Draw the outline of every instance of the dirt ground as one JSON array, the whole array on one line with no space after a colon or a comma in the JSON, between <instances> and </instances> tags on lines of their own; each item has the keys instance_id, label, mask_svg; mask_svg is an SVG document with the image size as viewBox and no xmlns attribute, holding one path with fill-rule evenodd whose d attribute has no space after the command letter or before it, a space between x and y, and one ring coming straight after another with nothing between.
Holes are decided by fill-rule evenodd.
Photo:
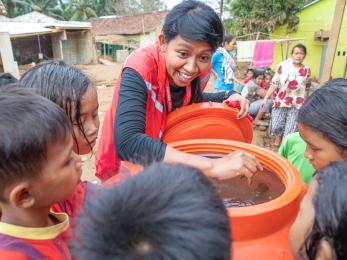
<instances>
[{"instance_id":1,"label":"dirt ground","mask_svg":"<svg viewBox=\"0 0 347 260\"><path fill-rule=\"evenodd\" d=\"M100 137L104 117L105 113L108 109L110 105L112 99L114 88L115 82L121 68L121 64L115 64L111 65L83 65L77 66L93 80L97 87L99 103L99 108L100 126L99 135ZM85 180L94 181L98 179L94 176L95 170L94 162L95 160L95 153L91 154L82 156L83 166L83 174L82 178ZM266 140L266 132L255 129L254 133L253 144L261 146L264 146L264 140ZM207 91L212 91L212 80L208 83ZM98 140L96 146L96 148L98 144Z\"/></svg>"}]
</instances>

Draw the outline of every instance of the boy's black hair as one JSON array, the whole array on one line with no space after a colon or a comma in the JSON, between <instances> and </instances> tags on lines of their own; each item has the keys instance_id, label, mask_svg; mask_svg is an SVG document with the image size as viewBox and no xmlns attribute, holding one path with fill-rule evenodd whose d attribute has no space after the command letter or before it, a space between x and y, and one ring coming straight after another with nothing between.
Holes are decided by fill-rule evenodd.
<instances>
[{"instance_id":1,"label":"boy's black hair","mask_svg":"<svg viewBox=\"0 0 347 260\"><path fill-rule=\"evenodd\" d=\"M347 149L347 79L335 79L327 82L319 89L317 90L308 98L300 109L298 115L298 122L311 128L321 133L329 140L343 149Z\"/></svg>"},{"instance_id":2,"label":"boy's black hair","mask_svg":"<svg viewBox=\"0 0 347 260\"><path fill-rule=\"evenodd\" d=\"M32 90L21 88L17 85L1 89L0 94L0 200L5 201L3 194L4 188L10 184L22 179L31 179L35 178L39 175L50 145L63 141L67 136L71 135L71 128L64 111L55 104L47 99L34 93Z\"/></svg>"},{"instance_id":3,"label":"boy's black hair","mask_svg":"<svg viewBox=\"0 0 347 260\"><path fill-rule=\"evenodd\" d=\"M1 73L0 76L0 87L3 87L8 85L11 84L17 83L18 81L12 74L8 73Z\"/></svg>"},{"instance_id":4,"label":"boy's black hair","mask_svg":"<svg viewBox=\"0 0 347 260\"><path fill-rule=\"evenodd\" d=\"M28 88L34 88L38 89L41 95L49 99L64 109L72 124L77 122L78 126L86 141L89 142L81 121L80 106L82 97L90 86L93 86L89 78L77 68L69 65L61 61L48 61L46 62L42 62L27 71L20 79L21 85ZM78 150L78 144L74 132L72 133ZM89 145L92 149L91 144Z\"/></svg>"},{"instance_id":5,"label":"boy's black hair","mask_svg":"<svg viewBox=\"0 0 347 260\"><path fill-rule=\"evenodd\" d=\"M253 69L253 79L255 79L259 76L264 75L264 70L260 69Z\"/></svg>"},{"instance_id":6,"label":"boy's black hair","mask_svg":"<svg viewBox=\"0 0 347 260\"><path fill-rule=\"evenodd\" d=\"M254 69L252 68L248 68L246 73L250 72L254 73Z\"/></svg>"},{"instance_id":7,"label":"boy's black hair","mask_svg":"<svg viewBox=\"0 0 347 260\"><path fill-rule=\"evenodd\" d=\"M270 68L266 68L264 72L265 77L266 76L270 76L273 77L274 75L274 73L272 69Z\"/></svg>"},{"instance_id":8,"label":"boy's black hair","mask_svg":"<svg viewBox=\"0 0 347 260\"><path fill-rule=\"evenodd\" d=\"M305 247L307 256L311 259L315 259L322 239L327 240L331 246L338 260L342 260L347 259L347 188L347 160L332 162L330 165L320 170L318 176L317 175L318 186L314 196L313 202L315 213L314 221L311 232L308 235L305 241Z\"/></svg>"},{"instance_id":9,"label":"boy's black hair","mask_svg":"<svg viewBox=\"0 0 347 260\"><path fill-rule=\"evenodd\" d=\"M202 260L219 259L230 259L231 251L230 225L226 210L221 199L208 179L198 169L178 164L155 163L137 175L129 178L116 186L103 190L92 200L88 201L80 218L77 227L79 237L76 243L78 257L83 260L90 259L101 259L105 260L112 259L198 259Z\"/></svg>"},{"instance_id":10,"label":"boy's black hair","mask_svg":"<svg viewBox=\"0 0 347 260\"><path fill-rule=\"evenodd\" d=\"M213 53L222 43L224 34L223 31L223 25L220 19L214 10L209 6L202 2L193 0L185 0L173 8L166 17L163 26L163 32L166 42L168 43L178 35L185 39L203 41L209 43ZM191 82L192 94L191 103L202 102L202 93L199 76Z\"/></svg>"},{"instance_id":11,"label":"boy's black hair","mask_svg":"<svg viewBox=\"0 0 347 260\"><path fill-rule=\"evenodd\" d=\"M295 48L299 48L300 49L304 52L305 56L307 55L307 50L305 46L303 44L299 43L300 44L296 44L292 49L291 55L292 53L293 55Z\"/></svg>"}]
</instances>

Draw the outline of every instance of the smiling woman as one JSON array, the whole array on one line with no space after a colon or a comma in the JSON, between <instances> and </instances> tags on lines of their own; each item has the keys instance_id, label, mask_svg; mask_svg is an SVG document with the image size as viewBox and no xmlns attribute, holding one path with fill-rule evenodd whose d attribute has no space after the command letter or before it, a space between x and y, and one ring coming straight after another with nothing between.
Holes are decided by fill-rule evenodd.
<instances>
[{"instance_id":1,"label":"smiling woman","mask_svg":"<svg viewBox=\"0 0 347 260\"><path fill-rule=\"evenodd\" d=\"M96 176L103 180L105 180L118 173L121 159L143 165L147 165L155 161L184 163L198 168L208 175L214 177L244 175L249 176L261 167L254 158L243 153L230 154L221 160L216 160L181 152L168 146L161 139L166 127L166 114L180 107L199 102L206 101L222 102L226 100L240 102L241 106L239 117L244 117L248 110L248 103L244 98L232 91L226 91L218 93L202 93L210 76L212 54L223 41L223 26L217 14L207 5L198 1L188 0L181 3L173 8L167 16L158 42L151 46L134 51L127 59L116 85L111 107L105 116L102 133L96 160Z\"/></svg>"}]
</instances>

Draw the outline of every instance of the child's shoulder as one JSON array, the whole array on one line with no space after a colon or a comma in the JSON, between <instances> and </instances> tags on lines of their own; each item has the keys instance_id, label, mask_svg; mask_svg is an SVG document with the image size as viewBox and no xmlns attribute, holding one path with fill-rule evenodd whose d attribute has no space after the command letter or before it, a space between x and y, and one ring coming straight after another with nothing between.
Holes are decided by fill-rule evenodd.
<instances>
[{"instance_id":1,"label":"child's shoulder","mask_svg":"<svg viewBox=\"0 0 347 260\"><path fill-rule=\"evenodd\" d=\"M295 132L293 133L292 133L286 136L283 142L285 143L292 144L301 143L305 141L301 138L301 137L299 132Z\"/></svg>"},{"instance_id":2,"label":"child's shoulder","mask_svg":"<svg viewBox=\"0 0 347 260\"><path fill-rule=\"evenodd\" d=\"M69 222L67 214L53 214L55 218L60 222L53 226L39 228L23 227L0 222L0 252L2 259L72 259L67 245L65 241L69 230Z\"/></svg>"}]
</instances>

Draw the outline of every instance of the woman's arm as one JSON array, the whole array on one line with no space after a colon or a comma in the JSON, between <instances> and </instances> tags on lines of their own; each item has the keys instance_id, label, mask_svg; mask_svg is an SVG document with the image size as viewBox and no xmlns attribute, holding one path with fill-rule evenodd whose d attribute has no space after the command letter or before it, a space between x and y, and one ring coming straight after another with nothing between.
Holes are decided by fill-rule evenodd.
<instances>
[{"instance_id":1,"label":"woman's arm","mask_svg":"<svg viewBox=\"0 0 347 260\"><path fill-rule=\"evenodd\" d=\"M218 159L211 159L196 155L190 154L185 153L177 150L169 146L167 146L164 159L164 162L171 163L181 163L189 165L197 168L204 172L206 176L213 178L221 179L227 179L235 177L241 175L247 177L250 182L254 173L259 170L263 170L263 168L253 155L248 154L244 152L237 151Z\"/></svg>"},{"instance_id":2,"label":"woman's arm","mask_svg":"<svg viewBox=\"0 0 347 260\"><path fill-rule=\"evenodd\" d=\"M271 84L264 97L260 105L259 111L262 111L264 108L267 102L267 101L269 98L278 87L278 85L272 84Z\"/></svg>"},{"instance_id":3,"label":"woman's arm","mask_svg":"<svg viewBox=\"0 0 347 260\"><path fill-rule=\"evenodd\" d=\"M147 89L144 81L140 75L134 70L130 68L126 68L123 72L120 87L114 129L114 141L117 154L121 160L125 160L144 165L146 165L154 161L162 161L164 157L166 146L167 145L160 140L151 138L151 137L145 134L145 120L147 97Z\"/></svg>"},{"instance_id":4,"label":"woman's arm","mask_svg":"<svg viewBox=\"0 0 347 260\"><path fill-rule=\"evenodd\" d=\"M139 74L133 70L128 68L123 71L120 89L114 129L116 150L120 159L125 160L144 165L147 165L155 161L162 161L170 163L183 163L198 168L203 171L206 175L222 179L234 177L238 175L243 175L250 177L257 169L261 169L260 165L253 156L240 152L236 152L219 159L211 159L204 157L185 153L168 146L160 140L154 139L145 134L145 116L147 97L147 93L145 83Z\"/></svg>"}]
</instances>

